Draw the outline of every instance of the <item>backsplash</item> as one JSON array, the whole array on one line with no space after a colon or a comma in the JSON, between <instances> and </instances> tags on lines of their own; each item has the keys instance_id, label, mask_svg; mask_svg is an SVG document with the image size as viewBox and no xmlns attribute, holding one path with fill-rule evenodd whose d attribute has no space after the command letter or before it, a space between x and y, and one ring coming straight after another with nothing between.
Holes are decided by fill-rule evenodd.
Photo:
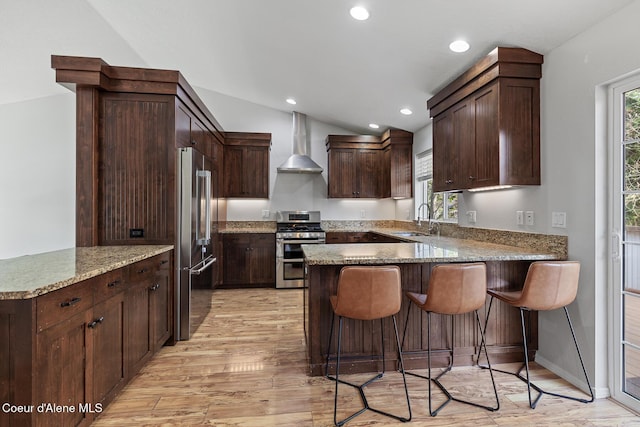
<instances>
[{"instance_id":1,"label":"backsplash","mask_svg":"<svg viewBox=\"0 0 640 427\"><path fill-rule=\"evenodd\" d=\"M466 227L461 227L454 223L437 223L435 234L439 232L441 236L507 245L511 246L556 254L562 259L566 259L568 255L568 236L489 229ZM383 220L321 220L322 228L326 231L368 231L378 229L390 229L415 230L428 233L428 222L424 221L419 228L413 221ZM246 232L276 232L276 221L226 221L219 223L220 231L229 230L242 230Z\"/></svg>"}]
</instances>

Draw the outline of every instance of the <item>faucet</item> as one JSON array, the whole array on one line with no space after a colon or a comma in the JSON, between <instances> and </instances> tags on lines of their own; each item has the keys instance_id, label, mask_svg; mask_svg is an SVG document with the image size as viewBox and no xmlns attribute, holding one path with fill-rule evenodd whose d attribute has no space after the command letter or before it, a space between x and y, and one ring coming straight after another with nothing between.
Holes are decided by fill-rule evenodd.
<instances>
[{"instance_id":1,"label":"faucet","mask_svg":"<svg viewBox=\"0 0 640 427\"><path fill-rule=\"evenodd\" d=\"M429 204L425 202L424 202L418 206L416 223L419 228L421 225L421 219L420 212L421 208L426 207L429 209ZM429 221L430 219L430 214L429 216ZM427 211L430 212L430 210Z\"/></svg>"}]
</instances>

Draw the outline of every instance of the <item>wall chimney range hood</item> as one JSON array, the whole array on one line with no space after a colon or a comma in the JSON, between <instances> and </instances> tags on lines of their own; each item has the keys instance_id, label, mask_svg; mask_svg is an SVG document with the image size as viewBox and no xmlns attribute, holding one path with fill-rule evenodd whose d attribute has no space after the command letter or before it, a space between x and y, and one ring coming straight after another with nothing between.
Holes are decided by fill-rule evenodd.
<instances>
[{"instance_id":1,"label":"wall chimney range hood","mask_svg":"<svg viewBox=\"0 0 640 427\"><path fill-rule=\"evenodd\" d=\"M308 155L308 147L306 129L306 115L293 111L293 129L292 133L293 147L293 154L282 164L277 169L278 173L303 173L318 174L323 172L323 168L313 161Z\"/></svg>"}]
</instances>

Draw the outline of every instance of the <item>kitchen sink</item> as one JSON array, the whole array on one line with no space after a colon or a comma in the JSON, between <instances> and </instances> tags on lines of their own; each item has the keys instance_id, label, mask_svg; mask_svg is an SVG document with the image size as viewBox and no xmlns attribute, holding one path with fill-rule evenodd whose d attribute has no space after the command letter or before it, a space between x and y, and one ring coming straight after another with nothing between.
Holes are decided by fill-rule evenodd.
<instances>
[{"instance_id":1,"label":"kitchen sink","mask_svg":"<svg viewBox=\"0 0 640 427\"><path fill-rule=\"evenodd\" d=\"M419 232L409 231L403 232L405 231L401 232L395 232L391 233L393 234L400 237L424 237L428 236L428 234Z\"/></svg>"}]
</instances>

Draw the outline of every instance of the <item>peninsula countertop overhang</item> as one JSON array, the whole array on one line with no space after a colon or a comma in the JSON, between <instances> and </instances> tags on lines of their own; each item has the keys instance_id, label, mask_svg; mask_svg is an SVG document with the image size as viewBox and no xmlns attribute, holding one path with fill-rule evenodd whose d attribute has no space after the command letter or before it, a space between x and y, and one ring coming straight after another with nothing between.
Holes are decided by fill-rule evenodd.
<instances>
[{"instance_id":1,"label":"peninsula countertop overhang","mask_svg":"<svg viewBox=\"0 0 640 427\"><path fill-rule=\"evenodd\" d=\"M400 243L368 243L309 245L302 245L306 265L363 265L386 264L415 263L470 262L487 261L525 261L556 260L561 259L557 254L492 243L488 243L470 240L425 235L402 239L413 241Z\"/></svg>"}]
</instances>

